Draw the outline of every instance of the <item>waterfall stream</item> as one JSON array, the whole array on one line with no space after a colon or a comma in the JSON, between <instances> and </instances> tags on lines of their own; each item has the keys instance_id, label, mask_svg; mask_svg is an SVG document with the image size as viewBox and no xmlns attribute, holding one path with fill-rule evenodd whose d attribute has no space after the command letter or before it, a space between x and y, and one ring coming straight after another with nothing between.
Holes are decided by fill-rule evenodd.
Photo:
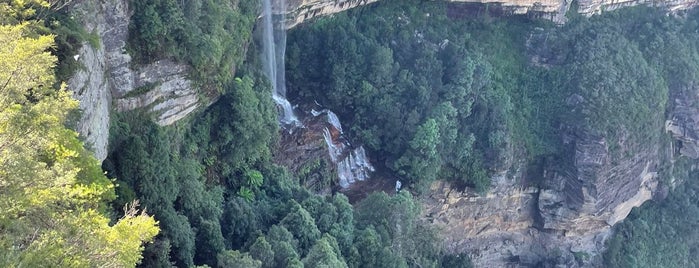
<instances>
[{"instance_id":1,"label":"waterfall stream","mask_svg":"<svg viewBox=\"0 0 699 268\"><path fill-rule=\"evenodd\" d=\"M294 124L299 122L294 114L292 106L286 98L285 73L285 65L284 60L286 41L285 22L283 14L276 21L273 17L272 6L271 0L263 0L263 14L262 18L263 30L263 66L265 73L272 84L273 90L273 98L275 102L281 109L282 114L280 119L282 123L289 124ZM279 0L280 7L284 8L286 5L285 0Z\"/></svg>"},{"instance_id":2,"label":"waterfall stream","mask_svg":"<svg viewBox=\"0 0 699 268\"><path fill-rule=\"evenodd\" d=\"M285 0L277 0L280 8L275 17L271 0L263 0L262 28L263 62L264 72L272 84L274 101L281 109L280 122L289 128L289 134L297 127L306 128L294 114L292 106L286 98L285 63L284 63L286 40L286 31L284 15ZM344 135L339 118L330 110L325 109L320 112L311 111L313 118L322 115L328 116L325 121L327 126L323 128L323 137L327 146L331 162L335 165L339 181L339 185L343 188L348 188L353 182L366 180L374 169L370 163L362 146L353 148Z\"/></svg>"},{"instance_id":3,"label":"waterfall stream","mask_svg":"<svg viewBox=\"0 0 699 268\"><path fill-rule=\"evenodd\" d=\"M365 149L361 146L353 149L345 137L342 128L341 124L336 114L326 109L319 112L312 110L312 115L316 117L321 116L325 116L327 125L323 130L323 135L331 160L336 166L339 184L343 189L358 181L363 181L369 178L369 174L375 170L369 161L366 155Z\"/></svg>"}]
</instances>

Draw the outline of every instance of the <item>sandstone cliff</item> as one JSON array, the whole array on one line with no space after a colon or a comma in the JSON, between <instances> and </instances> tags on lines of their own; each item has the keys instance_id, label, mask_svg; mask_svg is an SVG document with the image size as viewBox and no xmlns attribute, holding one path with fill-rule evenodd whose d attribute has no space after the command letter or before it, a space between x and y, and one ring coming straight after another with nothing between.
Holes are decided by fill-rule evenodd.
<instances>
[{"instance_id":1,"label":"sandstone cliff","mask_svg":"<svg viewBox=\"0 0 699 268\"><path fill-rule=\"evenodd\" d=\"M573 2L572 0L445 0L452 2L486 4L501 8L505 14L529 14L552 20L558 23L565 23L565 15ZM380 0L288 0L286 9L288 12L289 19L287 25L290 29L300 23L318 16L329 15L360 6L376 2ZM684 10L696 6L697 0L663 0L659 1L641 0L623 0L619 1L609 0L580 0L576 2L577 4L577 9L579 13L587 16L623 7L643 4L664 7L671 11Z\"/></svg>"},{"instance_id":2,"label":"sandstone cliff","mask_svg":"<svg viewBox=\"0 0 699 268\"><path fill-rule=\"evenodd\" d=\"M126 46L130 16L127 0L108 0L106 1L81 1L70 10L74 16L80 20L86 31L96 33L99 37L99 47L93 47L85 42L79 50L78 61L82 66L68 82L69 88L74 91L74 96L79 100L82 113L78 126L78 131L85 139L99 160L106 159L110 113L115 110L119 112L141 108L147 109L153 116L156 123L160 125L169 125L183 118L201 105L201 100L192 82L187 79L188 66L165 60L136 68L132 66L131 58L126 51Z\"/></svg>"},{"instance_id":3,"label":"sandstone cliff","mask_svg":"<svg viewBox=\"0 0 699 268\"><path fill-rule=\"evenodd\" d=\"M695 159L699 158L699 111L695 104L699 98L696 88L691 87L673 98L675 103L666 123L666 131L676 140L671 144L664 139L647 144L625 145L642 149L625 157L617 157L611 148L618 146L603 136L583 127L561 126L561 138L572 153L565 159L550 159L542 166L540 174L529 174L525 163L510 160L518 158L513 154L505 157L509 161L495 178L492 189L487 194L479 194L469 190L458 191L445 182L437 181L423 200L426 219L441 229L447 251L469 253L476 267L518 267L522 266L597 267L602 266L601 254L613 225L626 218L632 209L662 193L658 171L660 165L670 163L675 152ZM506 14L531 14L563 23L572 1L519 1L453 0L453 2L488 3L501 7ZM377 1L290 1L288 7L291 27L316 16L326 15ZM684 10L696 6L698 1L591 1L581 0L574 9L587 16L622 7L644 4L664 7L670 11ZM540 185L529 184L532 178L545 182Z\"/></svg>"},{"instance_id":4,"label":"sandstone cliff","mask_svg":"<svg viewBox=\"0 0 699 268\"><path fill-rule=\"evenodd\" d=\"M77 55L79 63L83 66L68 83L76 98L81 101L82 116L77 129L94 151L98 159L104 159L106 155L107 141L109 126L109 113L113 111L124 111L143 108L150 112L159 125L169 125L185 117L199 107L209 105L203 102L197 89L191 81L187 79L188 70L187 66L165 60L145 66L134 67L125 48L128 34L129 17L128 0L109 0L100 2L86 1L79 1L72 9L73 14L80 20L87 31L96 33L99 37L99 47L92 47L85 43ZM317 16L328 15L375 2L379 0L288 0L285 9L289 18L287 26L291 27ZM545 0L541 1L529 0L503 1L495 0L449 0L453 2L476 3L485 3L502 8L504 14L533 14L562 23L572 1L560 0ZM577 1L580 14L590 15L625 6L644 4L663 6L671 10L681 10L696 6L697 0L652 1L642 0L624 1L592 0Z\"/></svg>"},{"instance_id":5,"label":"sandstone cliff","mask_svg":"<svg viewBox=\"0 0 699 268\"><path fill-rule=\"evenodd\" d=\"M658 188L656 169L665 152L660 144L646 149L627 159L613 161L606 138L581 129L564 130L563 138L574 152L570 159L554 159L544 166L541 176L546 184L528 187L525 163L513 162L495 178L492 190L486 194L455 190L446 182L436 182L424 201L426 218L442 229L446 250L470 253L477 267L499 267L509 265L533 265L548 264L575 267L599 266L605 241L613 225L626 217L631 209L652 198ZM101 39L98 48L85 43L78 53L79 61L83 66L68 83L81 103L82 117L77 128L93 149L98 159L104 159L107 154L110 113L145 108L159 125L169 125L185 117L200 106L205 106L192 82L187 79L188 66L165 60L134 68L125 49L129 21L128 0L108 0L100 2L84 1L73 8L88 32L96 32ZM695 108L696 89L690 88L674 98L675 105L665 128L676 140L675 151L688 157L699 158L699 109ZM297 161L285 165L303 168L303 163L319 159L326 163L334 163L327 155L327 146L319 130L314 137L301 131L288 142L299 146L283 148L276 161ZM378 1L370 0L289 0L289 28L316 16L330 14ZM453 0L457 2L492 3L516 14L533 13L562 23L571 2L557 0L504 2L485 0L464 1ZM697 1L578 1L578 12L588 15L629 5L646 4L664 6L671 10L682 10L696 5ZM327 189L321 173L336 170L332 167L320 168L305 181L306 186L320 190ZM301 155L307 158L283 157L287 154Z\"/></svg>"},{"instance_id":6,"label":"sandstone cliff","mask_svg":"<svg viewBox=\"0 0 699 268\"><path fill-rule=\"evenodd\" d=\"M680 154L695 159L699 159L699 110L697 101L698 97L696 94L697 90L695 85L691 85L686 89L680 90L673 96L674 108L669 118L666 122L666 131L672 135L676 140L674 150Z\"/></svg>"},{"instance_id":7,"label":"sandstone cliff","mask_svg":"<svg viewBox=\"0 0 699 268\"><path fill-rule=\"evenodd\" d=\"M645 149L642 153L616 163L610 162L610 154L604 137L573 131L568 138L575 151L572 161L554 158L544 169L542 175L546 183L538 187L525 187L525 182L531 174L524 174L522 163L515 163L509 172L496 176L493 189L486 194L480 195L468 190L463 192L452 189L448 183L438 182L433 185L424 203L427 218L442 230L446 249L455 252L466 252L471 255L476 267L501 267L509 264L525 266L544 265L563 265L567 267L601 267L601 254L612 225L624 219L632 209L651 199L658 188L658 179L655 169L658 162L658 146Z\"/></svg>"}]
</instances>

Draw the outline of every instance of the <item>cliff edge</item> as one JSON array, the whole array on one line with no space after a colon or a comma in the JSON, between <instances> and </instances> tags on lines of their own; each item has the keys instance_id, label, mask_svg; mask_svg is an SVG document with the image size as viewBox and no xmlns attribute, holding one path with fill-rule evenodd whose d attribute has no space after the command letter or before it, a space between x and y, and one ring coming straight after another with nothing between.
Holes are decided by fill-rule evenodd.
<instances>
[{"instance_id":1,"label":"cliff edge","mask_svg":"<svg viewBox=\"0 0 699 268\"><path fill-rule=\"evenodd\" d=\"M68 86L79 101L82 114L78 124L78 130L99 160L104 160L107 155L110 113L119 112L143 108L151 115L156 123L163 126L172 124L185 117L202 105L198 90L188 78L188 66L167 60L162 60L143 66L134 66L126 49L130 16L128 0L109 0L100 2L82 1L72 7L71 12L81 23L87 32L97 33L99 45L94 47L85 41L76 56L81 67L68 82Z\"/></svg>"},{"instance_id":2,"label":"cliff edge","mask_svg":"<svg viewBox=\"0 0 699 268\"><path fill-rule=\"evenodd\" d=\"M450 2L482 4L500 8L504 14L527 14L551 20L557 23L565 23L566 19L565 14L571 9L571 5L576 5L575 7L578 13L588 16L624 7L639 5L646 5L663 7L671 11L685 10L694 7L699 3L695 0L663 0L659 1L637 0L623 0L619 1L607 0L580 0L576 1L568 0L452 0L445 0ZM315 17L332 14L380 1L378 0L288 0L286 9L288 18L287 25L289 29L297 25Z\"/></svg>"}]
</instances>

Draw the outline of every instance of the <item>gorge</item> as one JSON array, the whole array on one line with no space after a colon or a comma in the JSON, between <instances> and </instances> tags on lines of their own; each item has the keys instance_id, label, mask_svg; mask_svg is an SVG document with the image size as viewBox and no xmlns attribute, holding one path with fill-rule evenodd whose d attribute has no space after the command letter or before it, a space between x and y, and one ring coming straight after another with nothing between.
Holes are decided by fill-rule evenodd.
<instances>
[{"instance_id":1,"label":"gorge","mask_svg":"<svg viewBox=\"0 0 699 268\"><path fill-rule=\"evenodd\" d=\"M389 13L385 1L359 1L291 0L278 6L288 11L275 14L272 2L264 0L262 19L262 65L272 86L271 93L263 90L259 79L251 78L259 95L270 93L281 111L280 120L290 131L283 131L272 158L296 174L311 174L301 184L315 192L329 194L354 182L364 180L375 167L390 169L394 177L410 181L410 191L420 191L421 218L440 229L441 244L449 254L466 253L477 267L560 265L570 267L604 266L603 253L614 226L644 202L666 194L673 179L668 172L680 157L696 158L696 97L693 76L668 77L663 74L681 72L653 55L654 51L675 51L669 47L685 45L684 41L670 44L627 34L629 29L642 29L631 22L618 22L609 17L582 18L558 28L516 19L484 25L467 15L444 12L444 7L467 11L456 3L432 6L415 4L426 11L399 6L405 14ZM248 116L262 122L269 111L256 107L256 116L228 108L249 95L212 94L191 78L192 66L165 58L143 65L134 65L126 47L131 12L128 1L112 0L101 3L79 3L72 11L79 15L87 31L98 34L101 45L94 47L85 42L79 52L79 62L84 65L69 82L84 110L78 128L101 161L108 157L109 117L129 111L144 111L159 126L197 123L231 112L231 121ZM221 148L242 148L263 135L248 135L240 125L231 126L231 132L213 130L211 140L182 150L201 163L202 176L178 173L177 184L191 183L178 198L164 198L173 208L153 210L164 218L164 226L201 225L219 221L227 224L210 232L226 238L225 249L248 249L255 239L249 226L236 225L231 215L253 215L244 203L230 196L245 196L242 190L219 197L211 181L239 189L250 189L259 197L282 193L286 190L262 191L240 178L253 178L251 170L261 169L253 156L265 149L253 148L240 157L224 149L211 149L216 141L226 144ZM488 3L489 11L501 9L503 14L527 14L563 23L571 9L587 16L646 2L564 1L515 1ZM212 258L206 250L188 255L195 244L182 237L171 239L174 261L183 267ZM185 213L174 210L187 206L187 198L200 195L232 205L203 218L193 210ZM109 162L119 170L117 178L128 178L125 166L132 141L120 143ZM696 5L696 1L657 1L649 3L678 13ZM253 216L237 222L288 223L285 212L270 212L272 219ZM150 139L169 137L168 129L141 133L142 127L121 130ZM272 17L287 18L286 27L292 28L289 45L273 46L284 41L282 26L274 27ZM311 202L289 201L289 211L311 210ZM670 38L653 31L647 34L661 40L683 40L681 30ZM667 22L659 13L649 12L655 20L645 19L650 26ZM266 181L282 176L276 169L262 170ZM644 13L622 13L641 25ZM226 158L244 159L245 164L222 165ZM385 21L370 17L375 8L385 12ZM166 245L165 240L151 247L151 258ZM285 95L300 102L296 115ZM144 196L147 191L135 187L131 195ZM234 89L242 91L248 80L241 79ZM211 252L220 252L224 246L210 243ZM614 90L619 80L630 87ZM342 202L334 201L332 211L340 210ZM473 189L480 183L486 184L484 192ZM351 10L354 21L339 11ZM297 244L305 238L292 231ZM384 32L365 33L359 30L380 29ZM265 104L261 97L252 102L261 107ZM355 147L348 144L349 139L365 145ZM560 88L554 93L532 90ZM186 189L197 189L197 195L187 195ZM332 234L330 224L319 231ZM686 56L670 54L666 58L681 59ZM451 19L457 26L439 24ZM626 36L618 44L611 37ZM286 68L293 72L285 83ZM691 59L677 64L693 66ZM134 176L133 184L141 178L152 175ZM243 70L244 75L253 76L254 71ZM648 66L663 66L663 72ZM147 152L154 158L162 152ZM556 72L566 73L559 81ZM473 178L487 177L484 183ZM374 164L367 162L367 151ZM308 253L300 251L298 260ZM629 117L614 118L615 113Z\"/></svg>"}]
</instances>

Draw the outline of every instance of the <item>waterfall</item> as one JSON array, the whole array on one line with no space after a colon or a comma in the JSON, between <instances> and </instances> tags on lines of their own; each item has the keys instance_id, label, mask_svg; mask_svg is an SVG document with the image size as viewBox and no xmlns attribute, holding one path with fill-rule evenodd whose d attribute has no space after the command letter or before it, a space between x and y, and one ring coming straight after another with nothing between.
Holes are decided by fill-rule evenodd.
<instances>
[{"instance_id":1,"label":"waterfall","mask_svg":"<svg viewBox=\"0 0 699 268\"><path fill-rule=\"evenodd\" d=\"M369 178L369 173L374 171L374 169L367 159L365 151L362 145L354 150L350 152L348 156L339 163L337 165L338 171L339 183L342 188L347 188L351 184L357 181L363 181Z\"/></svg>"},{"instance_id":2,"label":"waterfall","mask_svg":"<svg viewBox=\"0 0 699 268\"><path fill-rule=\"evenodd\" d=\"M287 124L294 124L299 122L294 114L292 106L286 98L285 77L285 65L284 60L286 41L284 10L286 6L285 0L279 0L282 12L280 12L280 19L276 20L273 19L272 5L271 0L263 0L263 14L262 18L263 30L263 36L262 40L263 46L263 66L265 74L272 83L273 91L273 98L276 103L282 109L281 122Z\"/></svg>"},{"instance_id":3,"label":"waterfall","mask_svg":"<svg viewBox=\"0 0 699 268\"><path fill-rule=\"evenodd\" d=\"M286 5L285 0L277 0L280 7L277 13L279 19L275 19L271 0L263 0L262 29L262 41L263 51L262 55L264 72L272 84L274 100L282 112L280 120L283 124L298 126L302 124L294 114L292 106L286 98L285 71L285 66L284 62L286 41L286 31L284 17ZM366 180L374 169L368 160L363 146L353 149L345 137L338 116L331 111L324 110L320 112L310 111L314 117L322 114L327 116L326 122L328 126L323 129L323 137L327 146L331 160L336 166L340 186L345 189L354 182ZM294 128L289 128L290 135Z\"/></svg>"},{"instance_id":4,"label":"waterfall","mask_svg":"<svg viewBox=\"0 0 699 268\"><path fill-rule=\"evenodd\" d=\"M314 117L325 115L328 126L323 129L323 135L331 160L336 166L339 184L343 189L358 181L363 181L369 178L370 173L374 171L374 168L369 161L366 155L365 149L361 146L351 150L351 146L343 135L342 126L336 114L326 109L319 112L312 110L311 113Z\"/></svg>"}]
</instances>

